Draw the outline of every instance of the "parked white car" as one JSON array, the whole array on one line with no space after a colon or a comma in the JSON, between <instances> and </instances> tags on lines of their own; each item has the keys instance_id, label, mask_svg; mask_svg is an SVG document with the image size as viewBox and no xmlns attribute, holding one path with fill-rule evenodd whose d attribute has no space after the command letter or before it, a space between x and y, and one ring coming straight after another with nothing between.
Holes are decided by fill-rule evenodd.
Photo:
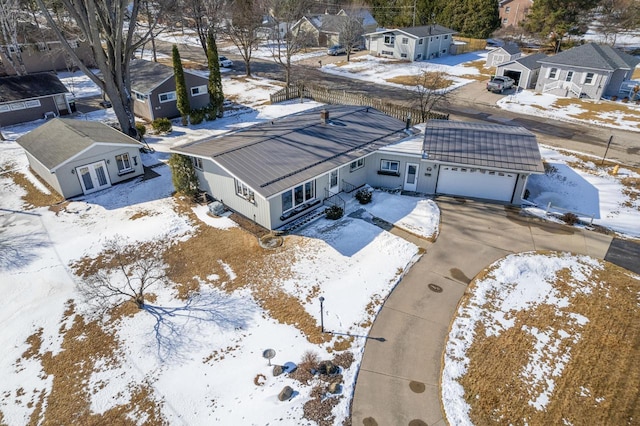
<instances>
[{"instance_id":1,"label":"parked white car","mask_svg":"<svg viewBox=\"0 0 640 426\"><path fill-rule=\"evenodd\" d=\"M219 63L220 67L230 67L234 64L233 63L231 60L224 56L219 56Z\"/></svg>"}]
</instances>

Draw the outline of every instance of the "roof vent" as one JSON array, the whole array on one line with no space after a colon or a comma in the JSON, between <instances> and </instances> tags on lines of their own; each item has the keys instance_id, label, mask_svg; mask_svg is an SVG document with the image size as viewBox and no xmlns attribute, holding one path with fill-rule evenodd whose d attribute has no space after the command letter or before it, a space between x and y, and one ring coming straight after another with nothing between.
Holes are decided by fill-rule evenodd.
<instances>
[{"instance_id":1,"label":"roof vent","mask_svg":"<svg viewBox=\"0 0 640 426\"><path fill-rule=\"evenodd\" d=\"M321 121L323 124L327 124L329 121L329 111L325 109L322 109L320 112L320 117Z\"/></svg>"}]
</instances>

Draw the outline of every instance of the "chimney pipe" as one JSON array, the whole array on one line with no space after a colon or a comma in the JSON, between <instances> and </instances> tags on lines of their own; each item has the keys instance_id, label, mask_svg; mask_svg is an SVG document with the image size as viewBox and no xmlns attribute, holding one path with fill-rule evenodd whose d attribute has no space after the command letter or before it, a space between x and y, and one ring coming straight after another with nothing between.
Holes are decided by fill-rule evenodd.
<instances>
[{"instance_id":1,"label":"chimney pipe","mask_svg":"<svg viewBox=\"0 0 640 426\"><path fill-rule=\"evenodd\" d=\"M323 124L327 124L329 121L329 111L325 109L322 109L320 112L320 117L321 121Z\"/></svg>"}]
</instances>

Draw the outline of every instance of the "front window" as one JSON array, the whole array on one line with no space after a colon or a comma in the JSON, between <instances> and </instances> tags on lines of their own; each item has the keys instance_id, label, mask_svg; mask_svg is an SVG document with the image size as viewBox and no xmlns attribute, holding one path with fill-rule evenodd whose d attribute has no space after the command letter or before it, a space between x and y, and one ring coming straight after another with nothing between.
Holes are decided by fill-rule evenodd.
<instances>
[{"instance_id":1,"label":"front window","mask_svg":"<svg viewBox=\"0 0 640 426\"><path fill-rule=\"evenodd\" d=\"M549 72L549 78L552 79L556 79L557 77L557 68L551 68Z\"/></svg>"},{"instance_id":2,"label":"front window","mask_svg":"<svg viewBox=\"0 0 640 426\"><path fill-rule=\"evenodd\" d=\"M444 35L444 37L443 37L445 40L448 39L449 36L448 35Z\"/></svg>"},{"instance_id":3,"label":"front window","mask_svg":"<svg viewBox=\"0 0 640 426\"><path fill-rule=\"evenodd\" d=\"M147 95L136 92L133 92L135 96L136 100L143 102L147 102L146 101L148 97Z\"/></svg>"},{"instance_id":4,"label":"front window","mask_svg":"<svg viewBox=\"0 0 640 426\"><path fill-rule=\"evenodd\" d=\"M585 77L585 84L593 84L594 80L594 73L587 73Z\"/></svg>"},{"instance_id":5,"label":"front window","mask_svg":"<svg viewBox=\"0 0 640 426\"><path fill-rule=\"evenodd\" d=\"M315 198L315 181L310 181L282 193L281 197L283 213L312 200Z\"/></svg>"},{"instance_id":6,"label":"front window","mask_svg":"<svg viewBox=\"0 0 640 426\"><path fill-rule=\"evenodd\" d=\"M506 14L510 13L510 6L507 6L505 9L505 13L508 13Z\"/></svg>"},{"instance_id":7,"label":"front window","mask_svg":"<svg viewBox=\"0 0 640 426\"><path fill-rule=\"evenodd\" d=\"M176 100L176 92L174 91L172 92L170 92L159 94L159 101L162 103L174 101Z\"/></svg>"},{"instance_id":8,"label":"front window","mask_svg":"<svg viewBox=\"0 0 640 426\"><path fill-rule=\"evenodd\" d=\"M203 86L199 86L193 87L191 89L191 94L192 96L196 96L200 95L207 94L207 86L205 85L201 85Z\"/></svg>"},{"instance_id":9,"label":"front window","mask_svg":"<svg viewBox=\"0 0 640 426\"><path fill-rule=\"evenodd\" d=\"M192 161L195 168L201 170L203 170L203 163L201 158L196 157L192 157Z\"/></svg>"},{"instance_id":10,"label":"front window","mask_svg":"<svg viewBox=\"0 0 640 426\"><path fill-rule=\"evenodd\" d=\"M120 173L124 173L133 169L131 165L131 163L128 152L123 154L118 155L115 157L119 175Z\"/></svg>"},{"instance_id":11,"label":"front window","mask_svg":"<svg viewBox=\"0 0 640 426\"><path fill-rule=\"evenodd\" d=\"M407 45L408 43L408 39L407 37L403 37L402 39L402 43L403 45Z\"/></svg>"},{"instance_id":12,"label":"front window","mask_svg":"<svg viewBox=\"0 0 640 426\"><path fill-rule=\"evenodd\" d=\"M333 188L337 186L338 184L338 170L335 170L331 172L330 177L330 187Z\"/></svg>"},{"instance_id":13,"label":"front window","mask_svg":"<svg viewBox=\"0 0 640 426\"><path fill-rule=\"evenodd\" d=\"M572 71L568 71L565 79L566 82L571 82L573 77L574 72Z\"/></svg>"},{"instance_id":14,"label":"front window","mask_svg":"<svg viewBox=\"0 0 640 426\"><path fill-rule=\"evenodd\" d=\"M350 164L350 171L354 171L363 167L364 167L364 158L361 158L355 161Z\"/></svg>"},{"instance_id":15,"label":"front window","mask_svg":"<svg viewBox=\"0 0 640 426\"><path fill-rule=\"evenodd\" d=\"M395 38L395 36L393 35L385 35L384 38L384 43L387 44L394 44Z\"/></svg>"},{"instance_id":16,"label":"front window","mask_svg":"<svg viewBox=\"0 0 640 426\"><path fill-rule=\"evenodd\" d=\"M419 45L423 45L424 39L419 39L418 42Z\"/></svg>"},{"instance_id":17,"label":"front window","mask_svg":"<svg viewBox=\"0 0 640 426\"><path fill-rule=\"evenodd\" d=\"M242 198L246 199L251 202L255 201L254 200L254 192L246 185L238 180L235 181L236 185L236 194Z\"/></svg>"},{"instance_id":18,"label":"front window","mask_svg":"<svg viewBox=\"0 0 640 426\"><path fill-rule=\"evenodd\" d=\"M389 172L393 172L397 173L399 170L399 162L397 161L385 160L381 160L381 170L384 171Z\"/></svg>"}]
</instances>

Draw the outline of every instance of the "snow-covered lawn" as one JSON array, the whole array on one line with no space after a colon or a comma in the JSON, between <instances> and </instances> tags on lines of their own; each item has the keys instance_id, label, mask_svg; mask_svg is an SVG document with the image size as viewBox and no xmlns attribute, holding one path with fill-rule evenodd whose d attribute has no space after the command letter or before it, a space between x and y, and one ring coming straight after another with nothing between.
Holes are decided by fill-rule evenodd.
<instances>
[{"instance_id":1,"label":"snow-covered lawn","mask_svg":"<svg viewBox=\"0 0 640 426\"><path fill-rule=\"evenodd\" d=\"M592 101L572 98L562 98L546 93L538 93L531 90L525 90L518 93L503 97L496 103L500 108L519 113L558 120L588 123L602 126L634 131L640 131L640 106L633 103L614 102L609 100Z\"/></svg>"},{"instance_id":2,"label":"snow-covered lawn","mask_svg":"<svg viewBox=\"0 0 640 426\"><path fill-rule=\"evenodd\" d=\"M640 237L640 174L623 167L619 168L617 175L613 175L613 166L600 166L600 161L595 158L541 146L541 154L547 165L547 174L530 176L527 185L530 195L528 201L535 203L538 207L525 207L526 211L537 216L546 217L547 206L551 203L550 211L562 215L568 211L578 215L583 222L588 223L593 219L593 223L613 230L620 234L636 238Z\"/></svg>"},{"instance_id":3,"label":"snow-covered lawn","mask_svg":"<svg viewBox=\"0 0 640 426\"><path fill-rule=\"evenodd\" d=\"M448 422L457 425L488 424L622 424L636 421L639 410L636 403L639 365L635 361L640 353L636 343L640 333L635 325L640 317L640 308L637 302L640 292L640 277L605 262L584 256L555 253L525 253L509 256L495 263L470 288L461 301L446 344L442 381L442 398Z\"/></svg>"},{"instance_id":4,"label":"snow-covered lawn","mask_svg":"<svg viewBox=\"0 0 640 426\"><path fill-rule=\"evenodd\" d=\"M125 417L152 424L164 419L171 424L302 424L305 403L325 404L336 425L346 419L366 336L380 305L419 254L418 247L362 219L346 216L337 221L320 220L287 238L282 248L271 251L257 248L256 238L241 230L229 217L211 218L202 206L186 212L170 195L173 189L168 167L161 164L153 169L161 176L145 181L137 179L56 207L29 208L21 197L27 193L6 174L0 174L0 245L0 291L6 304L0 315L0 345L5 348L0 355L0 410L3 422L12 425L26 424L32 416L53 422L74 421L69 417L59 417L73 413L77 422L86 422L94 414L102 421L119 422ZM149 310L119 310L97 320L78 291L84 265L103 259L105 241L114 238L143 247L160 238L174 247L174 267L190 264L181 281L150 289ZM259 99L269 93L270 81L225 81L225 90L240 95L254 94L252 107L225 118L190 128L175 124L171 135L148 137L156 153L142 156L146 166L165 162L170 146L317 105L311 102L264 106ZM431 200L377 192L367 208L376 215L418 234L433 236L438 228L438 209ZM299 363L308 350L327 360L339 353L352 352L355 363L341 370L341 391L333 397L325 394L326 384L316 377L305 384L285 374L275 377L262 354L267 347L275 350L274 364L291 366ZM48 191L30 172L23 151L14 141L0 143L0 167L25 175L42 192ZM2 129L6 138L14 139L42 123L38 122ZM196 282L199 289L187 303L180 295L180 288L188 282ZM291 400L278 402L278 393L286 384L296 390ZM324 326L335 334L320 334L320 296L324 297ZM100 110L88 119L114 120L111 110ZM203 259L202 253L186 248L197 241L209 251ZM174 334L165 335L159 318L168 321ZM78 75L72 77L79 93L82 84ZM319 388L322 400L311 391Z\"/></svg>"}]
</instances>

